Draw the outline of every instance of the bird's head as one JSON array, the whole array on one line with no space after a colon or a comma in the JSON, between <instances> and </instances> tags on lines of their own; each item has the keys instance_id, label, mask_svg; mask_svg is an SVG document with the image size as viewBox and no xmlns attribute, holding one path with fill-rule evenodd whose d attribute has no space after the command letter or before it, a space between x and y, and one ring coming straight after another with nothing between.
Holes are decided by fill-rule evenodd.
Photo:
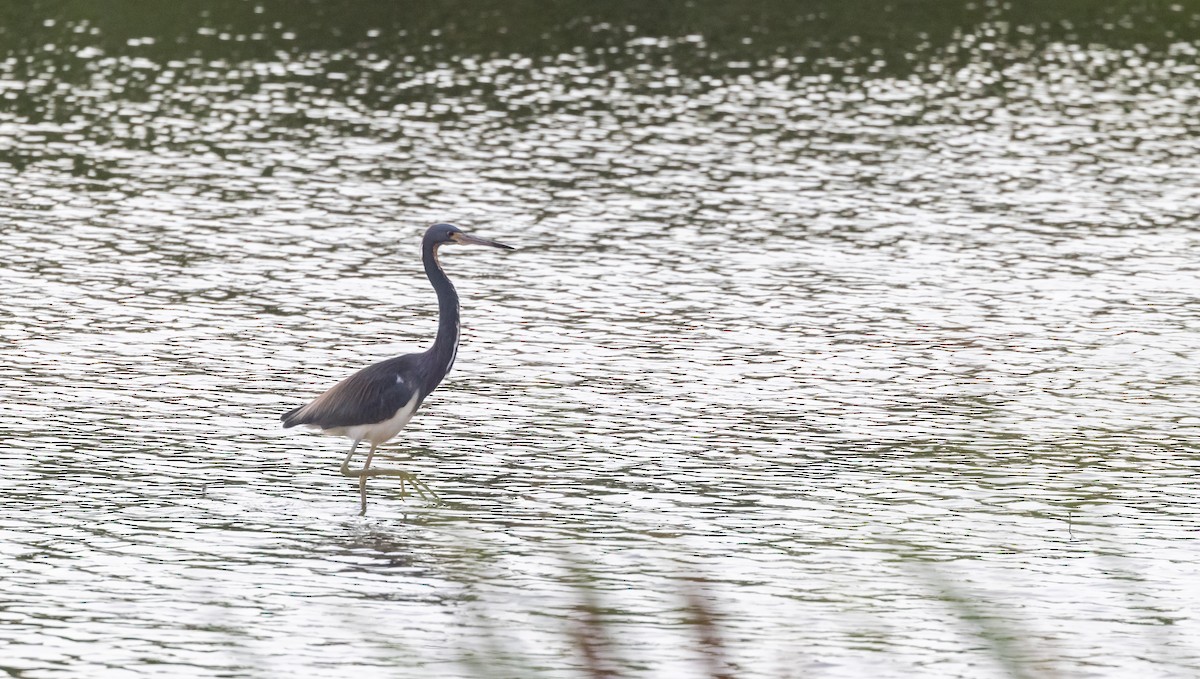
<instances>
[{"instance_id":1,"label":"bird's head","mask_svg":"<svg viewBox=\"0 0 1200 679\"><path fill-rule=\"evenodd\" d=\"M453 224L443 223L438 223L430 226L425 235L425 240L435 245L450 244L473 245L482 245L504 249L514 249L513 247L494 241L469 235Z\"/></svg>"}]
</instances>

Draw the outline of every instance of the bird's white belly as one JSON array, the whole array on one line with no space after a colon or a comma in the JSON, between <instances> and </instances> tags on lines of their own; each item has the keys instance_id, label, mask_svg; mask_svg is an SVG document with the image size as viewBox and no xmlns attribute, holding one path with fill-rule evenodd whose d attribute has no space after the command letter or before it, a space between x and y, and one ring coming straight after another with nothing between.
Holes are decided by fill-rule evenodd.
<instances>
[{"instance_id":1,"label":"bird's white belly","mask_svg":"<svg viewBox=\"0 0 1200 679\"><path fill-rule=\"evenodd\" d=\"M364 440L376 445L382 444L395 436L403 429L414 414L418 405L418 395L414 395L408 403L401 408L390 418L384 421L376 423L333 428L324 431L322 433L348 437L354 440Z\"/></svg>"}]
</instances>

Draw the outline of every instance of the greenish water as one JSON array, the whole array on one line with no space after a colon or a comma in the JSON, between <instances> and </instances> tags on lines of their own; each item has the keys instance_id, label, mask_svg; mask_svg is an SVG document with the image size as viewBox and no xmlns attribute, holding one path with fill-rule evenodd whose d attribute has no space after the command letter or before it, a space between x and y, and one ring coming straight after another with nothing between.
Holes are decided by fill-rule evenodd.
<instances>
[{"instance_id":1,"label":"greenish water","mask_svg":"<svg viewBox=\"0 0 1200 679\"><path fill-rule=\"evenodd\" d=\"M0 493L0 671L13 677L590 676L607 667L625 676L847 677L1193 677L1200 669L1200 501L1198 153L1200 149L1200 9L1191 3L907 3L890 3L497 3L47 2L0 7ZM437 309L418 260L423 225L445 220L519 247L514 253L452 252L442 260L463 297L464 339L454 372L389 449L387 464L414 470L448 501L442 506L400 497L398 484L377 480L368 518L357 517L357 486L337 473L344 441L278 429L278 417L363 365L431 342Z\"/></svg>"}]
</instances>

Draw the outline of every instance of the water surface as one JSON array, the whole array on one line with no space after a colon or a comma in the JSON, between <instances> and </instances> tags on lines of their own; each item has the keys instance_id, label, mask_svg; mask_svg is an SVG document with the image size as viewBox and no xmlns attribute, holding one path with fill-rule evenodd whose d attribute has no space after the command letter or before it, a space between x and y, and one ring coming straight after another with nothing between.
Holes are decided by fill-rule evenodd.
<instances>
[{"instance_id":1,"label":"water surface","mask_svg":"<svg viewBox=\"0 0 1200 679\"><path fill-rule=\"evenodd\" d=\"M1198 382L1197 180L1200 18L1181 7L1155 10L894 5L876 17L817 2L809 15L776 6L754 13L555 4L526 22L503 6L409 10L230 2L100 15L86 4L41 3L41 12L8 11L0 73L0 413L3 513L0 523L0 668L12 677L588 676L583 636L602 629L595 654L624 675L773 677L1192 676L1200 669ZM464 334L455 370L385 455L437 488L445 505L401 497L393 480L372 481L370 515L359 519L356 486L337 472L345 441L278 429L278 417L363 365L431 342L437 309L418 259L422 226L437 219L519 246L516 252L461 250L442 257L463 298ZM712 629L695 625L698 609L716 616Z\"/></svg>"}]
</instances>

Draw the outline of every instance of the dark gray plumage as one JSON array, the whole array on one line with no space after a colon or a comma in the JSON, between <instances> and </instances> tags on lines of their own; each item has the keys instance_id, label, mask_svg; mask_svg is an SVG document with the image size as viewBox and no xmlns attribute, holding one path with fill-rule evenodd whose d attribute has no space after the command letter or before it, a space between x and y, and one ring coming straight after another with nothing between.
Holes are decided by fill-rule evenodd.
<instances>
[{"instance_id":1,"label":"dark gray plumage","mask_svg":"<svg viewBox=\"0 0 1200 679\"><path fill-rule=\"evenodd\" d=\"M436 386L436 382L431 385L420 360L425 354L408 354L379 362L359 371L335 385L308 404L294 409L282 416L283 426L287 428L306 424L326 431L385 422L411 401L414 395L419 395L417 406Z\"/></svg>"}]
</instances>

